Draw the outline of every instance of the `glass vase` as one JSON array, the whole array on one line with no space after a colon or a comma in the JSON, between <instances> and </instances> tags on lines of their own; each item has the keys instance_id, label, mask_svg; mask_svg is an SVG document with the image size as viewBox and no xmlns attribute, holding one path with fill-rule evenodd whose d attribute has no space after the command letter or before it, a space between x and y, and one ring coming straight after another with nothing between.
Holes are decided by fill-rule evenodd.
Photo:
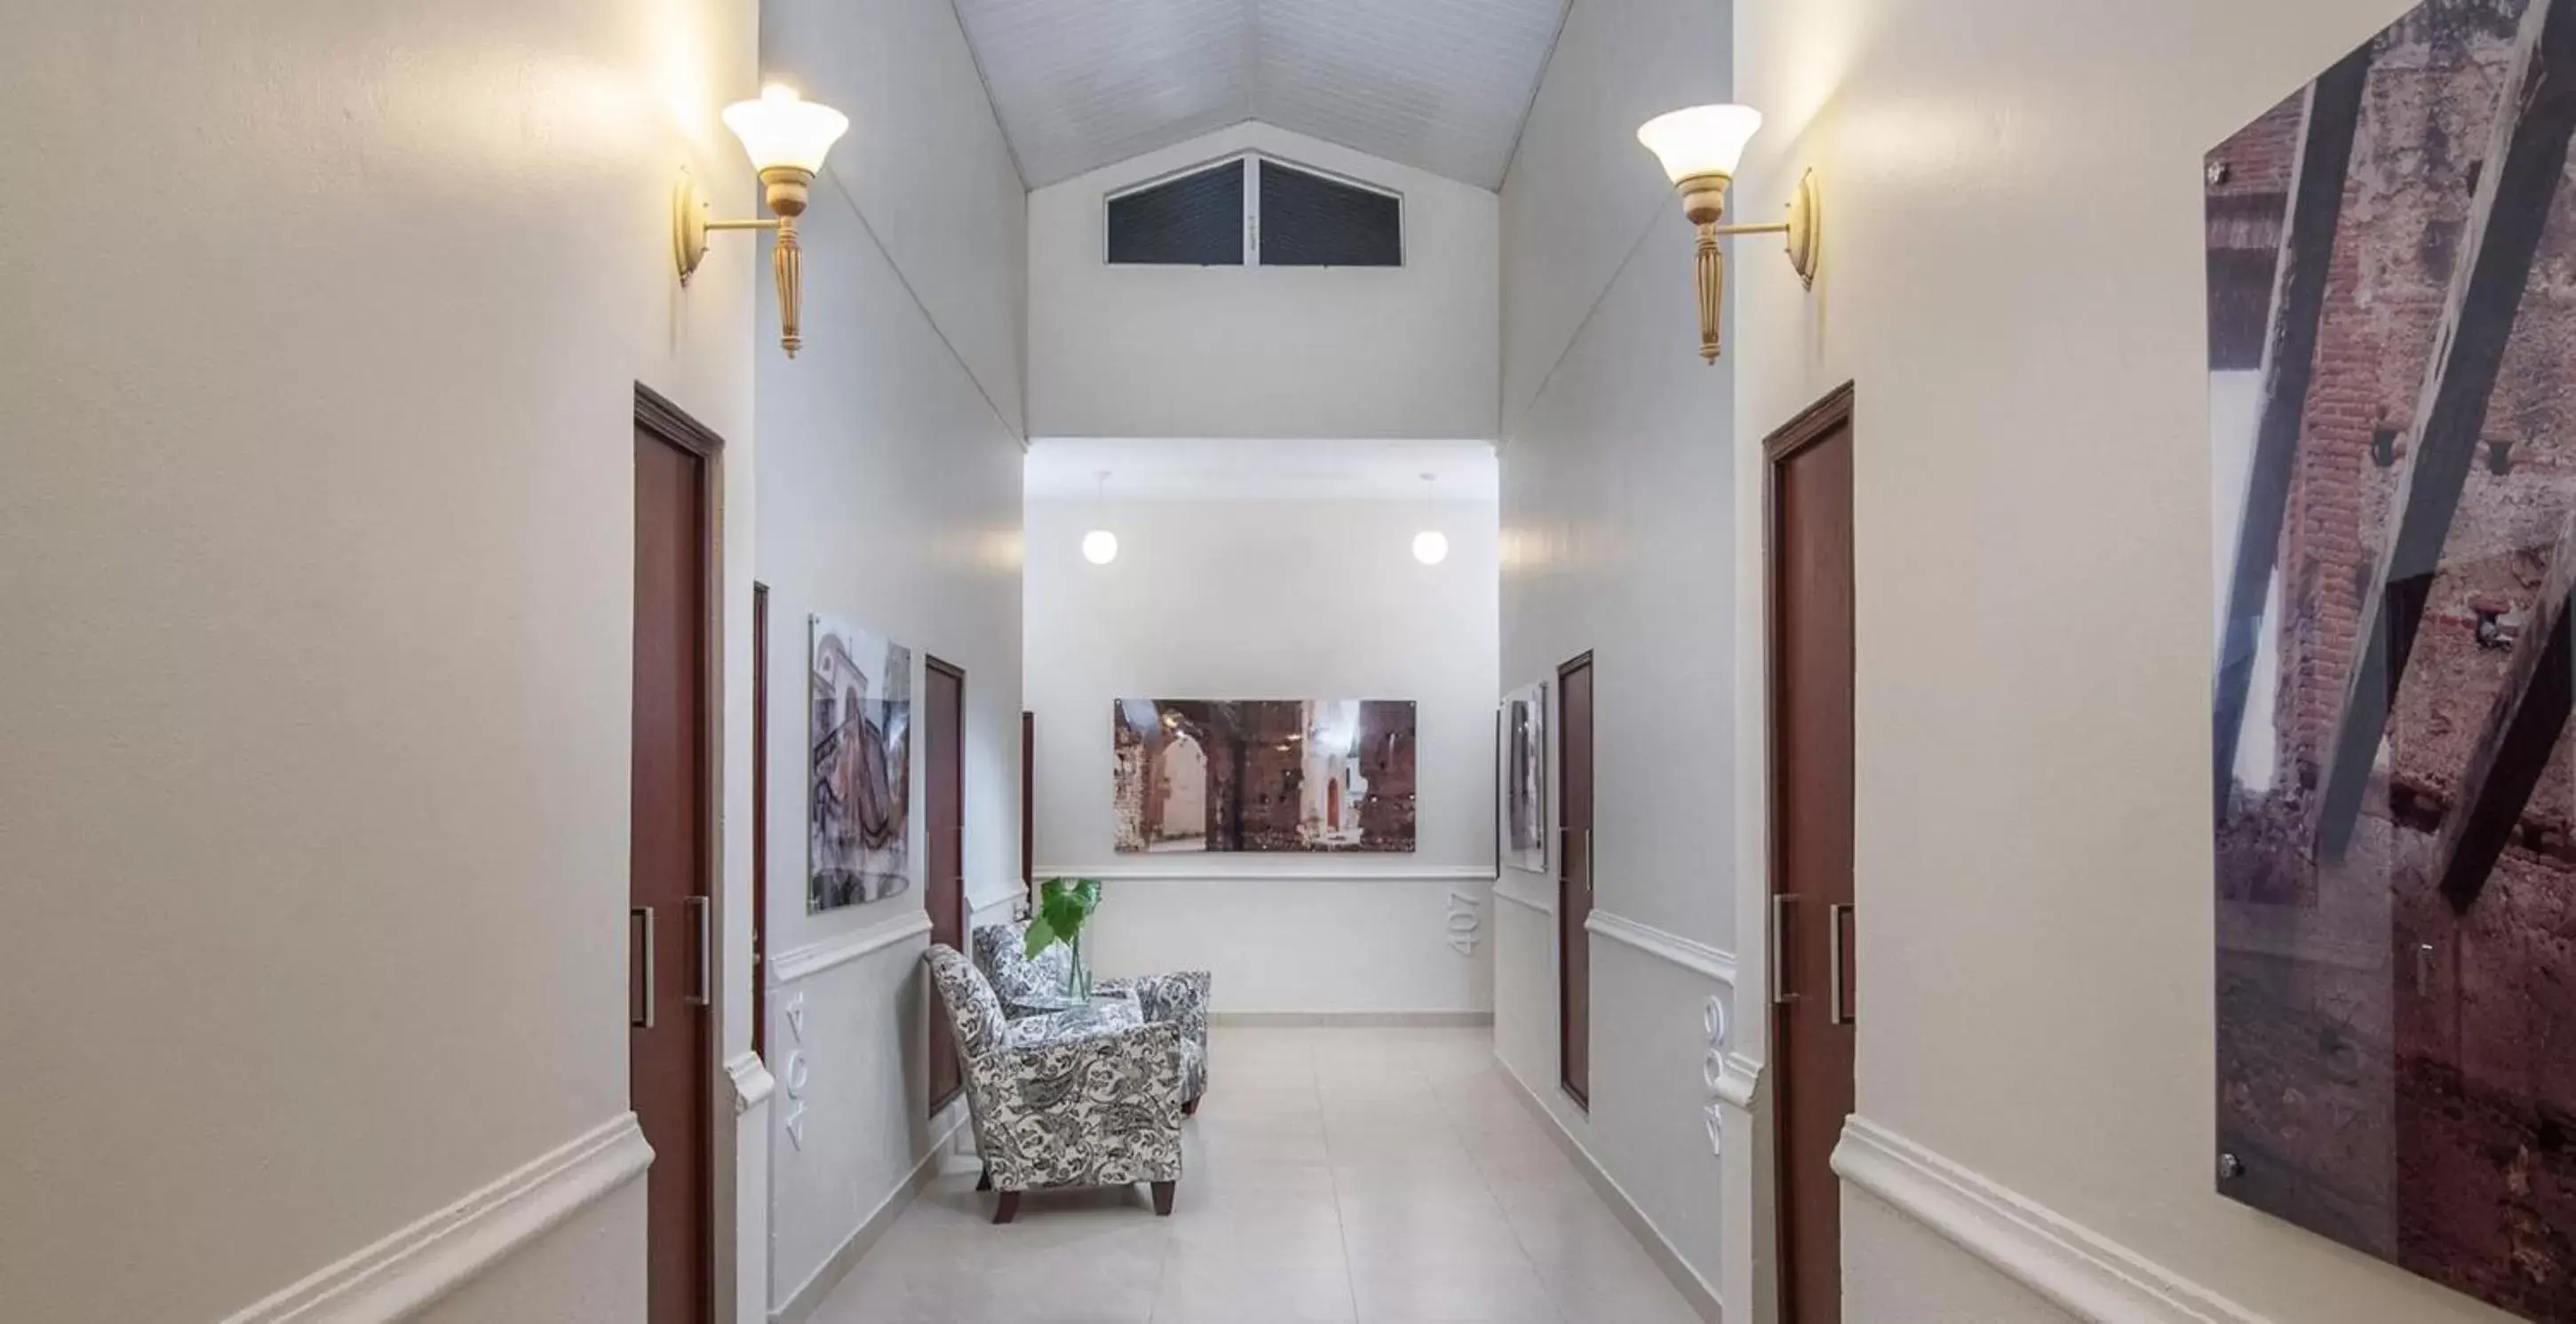
<instances>
[{"instance_id":1,"label":"glass vase","mask_svg":"<svg viewBox=\"0 0 2576 1324\"><path fill-rule=\"evenodd\" d=\"M1092 980L1081 936L1078 931L1067 943L1068 955L1063 992L1068 1002L1087 1003L1091 998Z\"/></svg>"}]
</instances>

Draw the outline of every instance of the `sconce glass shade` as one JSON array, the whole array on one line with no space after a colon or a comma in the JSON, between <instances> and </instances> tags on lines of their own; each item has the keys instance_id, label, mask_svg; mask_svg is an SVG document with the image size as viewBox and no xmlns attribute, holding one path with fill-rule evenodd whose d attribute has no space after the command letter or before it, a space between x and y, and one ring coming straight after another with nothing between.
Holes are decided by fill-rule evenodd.
<instances>
[{"instance_id":1,"label":"sconce glass shade","mask_svg":"<svg viewBox=\"0 0 2576 1324\"><path fill-rule=\"evenodd\" d=\"M1443 533L1435 530L1427 530L1417 534L1413 540L1412 549L1414 557L1424 565L1438 565L1444 561L1449 551L1448 541Z\"/></svg>"},{"instance_id":2,"label":"sconce glass shade","mask_svg":"<svg viewBox=\"0 0 2576 1324\"><path fill-rule=\"evenodd\" d=\"M1112 531L1095 529L1085 534L1081 544L1084 557L1092 564L1105 565L1114 561L1118 553L1118 540Z\"/></svg>"},{"instance_id":3,"label":"sconce glass shade","mask_svg":"<svg viewBox=\"0 0 2576 1324\"><path fill-rule=\"evenodd\" d=\"M1733 176L1747 144L1763 123L1761 113L1748 106L1728 104L1696 106L1667 113L1649 121L1637 130L1638 140L1656 154L1670 180L1677 183L1696 177L1715 175Z\"/></svg>"},{"instance_id":4,"label":"sconce glass shade","mask_svg":"<svg viewBox=\"0 0 2576 1324\"><path fill-rule=\"evenodd\" d=\"M723 122L741 141L755 169L789 168L818 174L830 147L847 131L850 122L844 114L818 103L804 101L795 90L780 84L767 85L758 99L732 103L721 112Z\"/></svg>"}]
</instances>

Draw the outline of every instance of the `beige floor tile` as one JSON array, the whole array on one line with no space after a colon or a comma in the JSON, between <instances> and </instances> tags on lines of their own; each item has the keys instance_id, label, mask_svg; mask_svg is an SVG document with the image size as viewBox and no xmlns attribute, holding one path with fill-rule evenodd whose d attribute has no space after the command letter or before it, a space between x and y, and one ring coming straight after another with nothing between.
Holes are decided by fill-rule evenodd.
<instances>
[{"instance_id":1,"label":"beige floor tile","mask_svg":"<svg viewBox=\"0 0 2576 1324\"><path fill-rule=\"evenodd\" d=\"M1014 1225L990 1225L993 1196L972 1190L976 1164L966 1159L922 1194L816 1313L817 1324L1505 1324L1692 1324L1691 1310L1492 1066L1490 1031L1434 1029L1218 1029L1213 1032L1210 1094L1184 1130L1184 1174L1172 1217L1154 1217L1144 1190L1028 1193Z\"/></svg>"},{"instance_id":2,"label":"beige floor tile","mask_svg":"<svg viewBox=\"0 0 2576 1324\"><path fill-rule=\"evenodd\" d=\"M1563 1316L1527 1261L1456 1263L1430 1258L1416 1257L1378 1262L1353 1261L1350 1274L1360 1320L1370 1324L1393 1319L1437 1321L1475 1321L1486 1324L1558 1324Z\"/></svg>"},{"instance_id":3,"label":"beige floor tile","mask_svg":"<svg viewBox=\"0 0 2576 1324\"><path fill-rule=\"evenodd\" d=\"M1167 1262L1153 1301L1153 1317L1232 1319L1258 1317L1286 1321L1349 1322L1357 1317L1349 1272L1342 1263L1275 1264L1220 1254L1204 1258L1182 1254Z\"/></svg>"}]
</instances>

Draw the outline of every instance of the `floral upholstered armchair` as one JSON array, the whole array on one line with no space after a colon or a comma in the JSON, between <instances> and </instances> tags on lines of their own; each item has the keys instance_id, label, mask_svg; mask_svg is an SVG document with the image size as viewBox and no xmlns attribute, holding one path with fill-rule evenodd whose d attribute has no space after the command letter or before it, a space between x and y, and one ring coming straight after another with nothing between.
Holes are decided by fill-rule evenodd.
<instances>
[{"instance_id":1,"label":"floral upholstered armchair","mask_svg":"<svg viewBox=\"0 0 2576 1324\"><path fill-rule=\"evenodd\" d=\"M1073 955L1063 943L1051 946L1033 958L1025 955L1027 921L1013 920L975 928L971 940L976 966L996 991L1006 1017L1013 1020L1061 1014L1067 1004L1063 996ZM1091 988L1095 999L1133 998L1147 1022L1174 1024L1181 1036L1184 1115L1194 1114L1206 1087L1208 1034L1207 1011L1212 978L1208 971L1186 971L1099 981Z\"/></svg>"},{"instance_id":2,"label":"floral upholstered armchair","mask_svg":"<svg viewBox=\"0 0 2576 1324\"><path fill-rule=\"evenodd\" d=\"M1144 1021L1132 1001L1117 999L1069 1013L1007 1020L993 988L961 953L934 943L924 955L962 1058L970 1114L986 1170L982 1186L1000 1191L993 1222L1011 1223L1025 1190L1151 1182L1156 1213L1168 1215L1182 1170L1180 1036L1177 1025Z\"/></svg>"}]
</instances>

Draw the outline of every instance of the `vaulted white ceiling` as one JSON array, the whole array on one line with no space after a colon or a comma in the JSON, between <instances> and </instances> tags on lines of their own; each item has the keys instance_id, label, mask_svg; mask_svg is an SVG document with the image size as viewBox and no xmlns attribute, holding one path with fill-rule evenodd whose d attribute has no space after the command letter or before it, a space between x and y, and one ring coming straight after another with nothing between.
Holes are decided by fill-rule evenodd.
<instances>
[{"instance_id":1,"label":"vaulted white ceiling","mask_svg":"<svg viewBox=\"0 0 2576 1324\"><path fill-rule=\"evenodd\" d=\"M1028 185L1036 188L1246 120L1256 120L1481 187L1498 188L1564 14L1567 0L955 0L958 14Z\"/></svg>"}]
</instances>

